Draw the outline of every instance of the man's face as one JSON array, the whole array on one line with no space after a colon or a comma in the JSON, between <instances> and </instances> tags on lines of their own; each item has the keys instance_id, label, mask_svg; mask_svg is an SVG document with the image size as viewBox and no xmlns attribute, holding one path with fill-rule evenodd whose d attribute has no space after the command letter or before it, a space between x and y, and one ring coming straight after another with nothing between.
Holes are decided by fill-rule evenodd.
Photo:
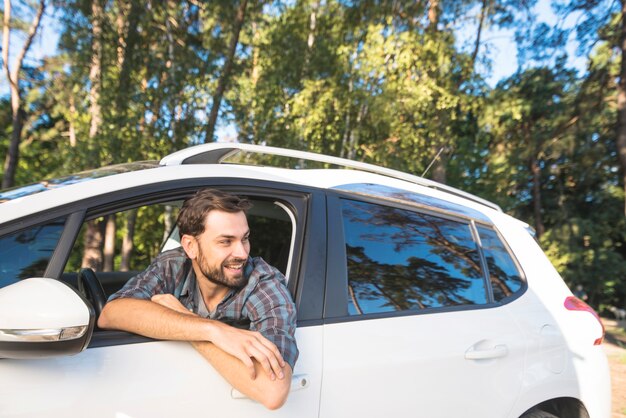
<instances>
[{"instance_id":1,"label":"man's face","mask_svg":"<svg viewBox=\"0 0 626 418\"><path fill-rule=\"evenodd\" d=\"M249 234L249 229L246 217L244 212L231 213L214 210L207 215L205 222L205 230L200 236L196 237L197 247L197 253L196 262L200 270L207 279L216 284L232 288L240 288L247 284L243 272L250 251Z\"/></svg>"}]
</instances>

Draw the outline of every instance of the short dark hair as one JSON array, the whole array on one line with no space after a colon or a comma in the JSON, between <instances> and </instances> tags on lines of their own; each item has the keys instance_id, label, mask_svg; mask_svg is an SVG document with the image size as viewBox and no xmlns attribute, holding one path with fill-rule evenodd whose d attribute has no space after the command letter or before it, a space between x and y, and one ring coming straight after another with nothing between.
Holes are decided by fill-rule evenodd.
<instances>
[{"instance_id":1,"label":"short dark hair","mask_svg":"<svg viewBox=\"0 0 626 418\"><path fill-rule=\"evenodd\" d=\"M177 223L180 235L190 235L195 237L203 233L205 229L205 219L209 212L213 210L219 210L230 213L245 212L253 206L246 198L231 194L220 190L206 188L199 190L191 197L184 202L178 216Z\"/></svg>"}]
</instances>

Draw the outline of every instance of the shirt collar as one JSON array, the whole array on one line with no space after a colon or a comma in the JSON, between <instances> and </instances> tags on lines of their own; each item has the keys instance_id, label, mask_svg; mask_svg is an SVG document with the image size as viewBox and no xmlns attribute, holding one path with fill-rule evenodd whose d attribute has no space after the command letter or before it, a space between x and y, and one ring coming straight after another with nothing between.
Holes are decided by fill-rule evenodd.
<instances>
[{"instance_id":1,"label":"shirt collar","mask_svg":"<svg viewBox=\"0 0 626 418\"><path fill-rule=\"evenodd\" d=\"M180 299L184 299L188 301L189 307L196 313L207 317L211 314L202 299L198 281L192 266L191 266L186 278L183 278L184 282L180 295ZM216 308L216 312L226 303L238 293L248 291L248 288L256 286L255 282L259 280L255 275L251 275L254 269L254 260L249 256L244 267L244 274L248 279L246 285L240 289L230 289L223 299Z\"/></svg>"}]
</instances>

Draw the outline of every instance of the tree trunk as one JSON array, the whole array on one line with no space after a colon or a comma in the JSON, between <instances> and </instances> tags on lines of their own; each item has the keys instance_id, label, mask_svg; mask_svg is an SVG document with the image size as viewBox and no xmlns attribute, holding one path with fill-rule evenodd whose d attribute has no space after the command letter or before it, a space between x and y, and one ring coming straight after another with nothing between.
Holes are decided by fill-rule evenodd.
<instances>
[{"instance_id":1,"label":"tree trunk","mask_svg":"<svg viewBox=\"0 0 626 418\"><path fill-rule=\"evenodd\" d=\"M133 252L134 248L134 240L135 228L137 216L137 210L135 209L127 212L126 227L126 233L123 239L121 256L120 271L129 271Z\"/></svg>"},{"instance_id":2,"label":"tree trunk","mask_svg":"<svg viewBox=\"0 0 626 418\"><path fill-rule=\"evenodd\" d=\"M349 100L344 120L344 132L342 136L342 140L340 148L340 153L338 157L345 158L346 154L348 150L348 139L352 136L351 119L351 108L350 103L352 94L352 79L349 79L348 94Z\"/></svg>"},{"instance_id":3,"label":"tree trunk","mask_svg":"<svg viewBox=\"0 0 626 418\"><path fill-rule=\"evenodd\" d=\"M45 8L45 1L41 0L28 32L27 37L23 46L15 60L14 68L11 71L9 64L10 32L11 14L12 9L10 0L4 0L4 7L3 34L2 51L3 67L9 84L11 100L12 120L12 133L8 151L5 159L4 168L4 173L2 181L2 188L12 187L15 182L15 174L19 158L19 145L21 141L23 122L25 117L21 102L21 93L19 89L20 74L25 56L29 50L33 40L40 26L41 18Z\"/></svg>"},{"instance_id":4,"label":"tree trunk","mask_svg":"<svg viewBox=\"0 0 626 418\"><path fill-rule=\"evenodd\" d=\"M172 231L174 224L173 211L173 207L170 205L166 205L164 209L164 228L162 242L163 244L169 236Z\"/></svg>"},{"instance_id":5,"label":"tree trunk","mask_svg":"<svg viewBox=\"0 0 626 418\"><path fill-rule=\"evenodd\" d=\"M23 111L19 104L17 109L13 110L12 123L12 129L11 138L8 151L5 159L4 170L4 174L2 184L2 188L8 188L13 186L15 182L15 176L17 165L19 158L19 145L21 141L21 136L23 125Z\"/></svg>"},{"instance_id":6,"label":"tree trunk","mask_svg":"<svg viewBox=\"0 0 626 418\"><path fill-rule=\"evenodd\" d=\"M86 230L83 238L84 248L83 258L82 260L81 267L86 268L91 268L95 271L101 271L103 263L102 242L103 244L103 227L104 223L96 220L91 220L86 223Z\"/></svg>"},{"instance_id":7,"label":"tree trunk","mask_svg":"<svg viewBox=\"0 0 626 418\"><path fill-rule=\"evenodd\" d=\"M428 13L429 27L428 29L434 32L438 30L437 27L439 20L440 13L439 8L439 0L430 0L429 4Z\"/></svg>"},{"instance_id":8,"label":"tree trunk","mask_svg":"<svg viewBox=\"0 0 626 418\"><path fill-rule=\"evenodd\" d=\"M618 152L624 190L624 213L626 217L626 0L621 0L622 10L622 14L620 38L621 58L620 73L619 82L617 86L617 107L616 144Z\"/></svg>"},{"instance_id":9,"label":"tree trunk","mask_svg":"<svg viewBox=\"0 0 626 418\"><path fill-rule=\"evenodd\" d=\"M92 14L91 18L92 34L92 53L89 76L90 84L90 90L89 95L90 107L89 111L90 119L89 138L92 139L98 134L102 121L100 102L100 98L102 70L102 25L104 14L103 8L99 0L92 0Z\"/></svg>"},{"instance_id":10,"label":"tree trunk","mask_svg":"<svg viewBox=\"0 0 626 418\"><path fill-rule=\"evenodd\" d=\"M356 154L359 142L359 135L360 129L362 125L363 120L366 116L368 111L368 107L366 104L362 104L356 119L356 126L350 132L349 139L350 137L348 148L347 158L352 160L356 160Z\"/></svg>"},{"instance_id":11,"label":"tree trunk","mask_svg":"<svg viewBox=\"0 0 626 418\"><path fill-rule=\"evenodd\" d=\"M74 122L76 118L76 112L75 101L73 92L70 92L69 101L69 122L68 120L69 126L69 141L72 148L76 147L77 142L76 137L76 131Z\"/></svg>"},{"instance_id":12,"label":"tree trunk","mask_svg":"<svg viewBox=\"0 0 626 418\"><path fill-rule=\"evenodd\" d=\"M103 264L103 271L110 272L114 270L115 245L116 237L116 218L115 213L106 217L106 225L104 239Z\"/></svg>"},{"instance_id":13,"label":"tree trunk","mask_svg":"<svg viewBox=\"0 0 626 418\"><path fill-rule=\"evenodd\" d=\"M117 6L116 26L118 38L116 53L117 51L117 61L118 69L122 67L124 59L124 52L126 48L126 39L127 28L126 23L124 18L127 12L127 6L122 0L118 0L115 2Z\"/></svg>"},{"instance_id":14,"label":"tree trunk","mask_svg":"<svg viewBox=\"0 0 626 418\"><path fill-rule=\"evenodd\" d=\"M261 35L256 21L252 21L253 40L252 65L251 74L252 92L251 105L249 111L249 121L250 131L244 137L250 138L252 143L259 143L259 137L260 139L259 130L260 122L257 113L258 102L256 93L260 76L260 67L259 63Z\"/></svg>"},{"instance_id":15,"label":"tree trunk","mask_svg":"<svg viewBox=\"0 0 626 418\"><path fill-rule=\"evenodd\" d=\"M135 50L139 36L138 33L139 19L142 8L142 4L137 1L132 1L128 15L128 20L122 33L126 35L118 47L118 64L120 67L120 71L117 98L117 109L120 115L124 118L129 102L128 95L131 89L130 83L131 79L130 75L134 64ZM119 49L122 49L121 57Z\"/></svg>"},{"instance_id":16,"label":"tree trunk","mask_svg":"<svg viewBox=\"0 0 626 418\"><path fill-rule=\"evenodd\" d=\"M168 69L167 78L169 85L172 86L171 90L176 91L169 99L170 104L169 108L170 116L169 129L172 133L170 140L173 145L172 152L178 147L177 142L179 138L178 132L179 110L180 106L178 98L180 89L177 85L176 75L175 56L176 41L174 37L172 24L169 15L170 10L175 11L177 3L171 0L167 2L167 8L168 12L165 23L167 43L167 55L166 68Z\"/></svg>"},{"instance_id":17,"label":"tree trunk","mask_svg":"<svg viewBox=\"0 0 626 418\"><path fill-rule=\"evenodd\" d=\"M210 112L205 138L205 142L212 142L214 135L219 109L223 95L226 89L235 58L235 54L240 34L245 18L246 8L248 0L241 0L237 13L233 29L232 37L230 41L228 53L222 72L218 81L218 85L213 96L212 105Z\"/></svg>"},{"instance_id":18,"label":"tree trunk","mask_svg":"<svg viewBox=\"0 0 626 418\"><path fill-rule=\"evenodd\" d=\"M435 133L436 137L431 145L433 159L430 165L433 169L432 179L440 183L445 184L447 179L446 161L441 150L443 146L440 136ZM438 31L438 26L440 14L439 5L439 0L431 0L429 4L428 14L429 24L428 30L434 34Z\"/></svg>"},{"instance_id":19,"label":"tree trunk","mask_svg":"<svg viewBox=\"0 0 626 418\"><path fill-rule=\"evenodd\" d=\"M357 43L354 47L349 60L348 78L348 91L346 108L346 112L344 120L344 134L343 132L339 156L342 158L350 158L350 155L355 156L356 152L351 150L353 136L352 115L353 101L355 101L353 93L354 87L354 81L353 68L358 56L359 44ZM362 111L364 108L362 105L361 107Z\"/></svg>"},{"instance_id":20,"label":"tree trunk","mask_svg":"<svg viewBox=\"0 0 626 418\"><path fill-rule=\"evenodd\" d=\"M544 233L545 229L542 218L541 185L541 170L535 156L534 155L530 157L529 166L532 176L532 185L533 207L536 235L538 240Z\"/></svg>"},{"instance_id":21,"label":"tree trunk","mask_svg":"<svg viewBox=\"0 0 626 418\"><path fill-rule=\"evenodd\" d=\"M305 54L303 66L302 68L301 79L306 78L309 73L309 67L310 59L315 41L316 30L317 22L317 16L320 5L319 0L314 0L311 5L312 9L309 18L309 28L307 40L307 48L304 52Z\"/></svg>"},{"instance_id":22,"label":"tree trunk","mask_svg":"<svg viewBox=\"0 0 626 418\"><path fill-rule=\"evenodd\" d=\"M92 52L89 76L90 84L89 98L90 104L89 112L90 118L89 139L92 144L99 132L102 121L100 102L102 54L102 25L104 12L99 0L92 0L92 14L91 18L92 36ZM103 256L102 249L104 242L104 234L101 223L95 220L87 221L87 227L84 238L84 250L82 266L91 268L97 271L101 270L103 266ZM95 161L91 161L92 164L99 164L99 158Z\"/></svg>"}]
</instances>

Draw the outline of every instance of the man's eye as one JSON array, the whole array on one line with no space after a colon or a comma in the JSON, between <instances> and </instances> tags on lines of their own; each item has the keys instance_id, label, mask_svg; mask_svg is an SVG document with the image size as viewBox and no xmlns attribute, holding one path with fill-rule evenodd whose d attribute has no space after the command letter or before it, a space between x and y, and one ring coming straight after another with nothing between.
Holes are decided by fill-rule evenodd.
<instances>
[{"instance_id":1,"label":"man's eye","mask_svg":"<svg viewBox=\"0 0 626 418\"><path fill-rule=\"evenodd\" d=\"M247 236L243 238L242 241L244 242L248 242L249 240L249 236Z\"/></svg>"},{"instance_id":2,"label":"man's eye","mask_svg":"<svg viewBox=\"0 0 626 418\"><path fill-rule=\"evenodd\" d=\"M228 245L230 244L230 240L223 240L218 242L220 243L218 244L224 245Z\"/></svg>"}]
</instances>

